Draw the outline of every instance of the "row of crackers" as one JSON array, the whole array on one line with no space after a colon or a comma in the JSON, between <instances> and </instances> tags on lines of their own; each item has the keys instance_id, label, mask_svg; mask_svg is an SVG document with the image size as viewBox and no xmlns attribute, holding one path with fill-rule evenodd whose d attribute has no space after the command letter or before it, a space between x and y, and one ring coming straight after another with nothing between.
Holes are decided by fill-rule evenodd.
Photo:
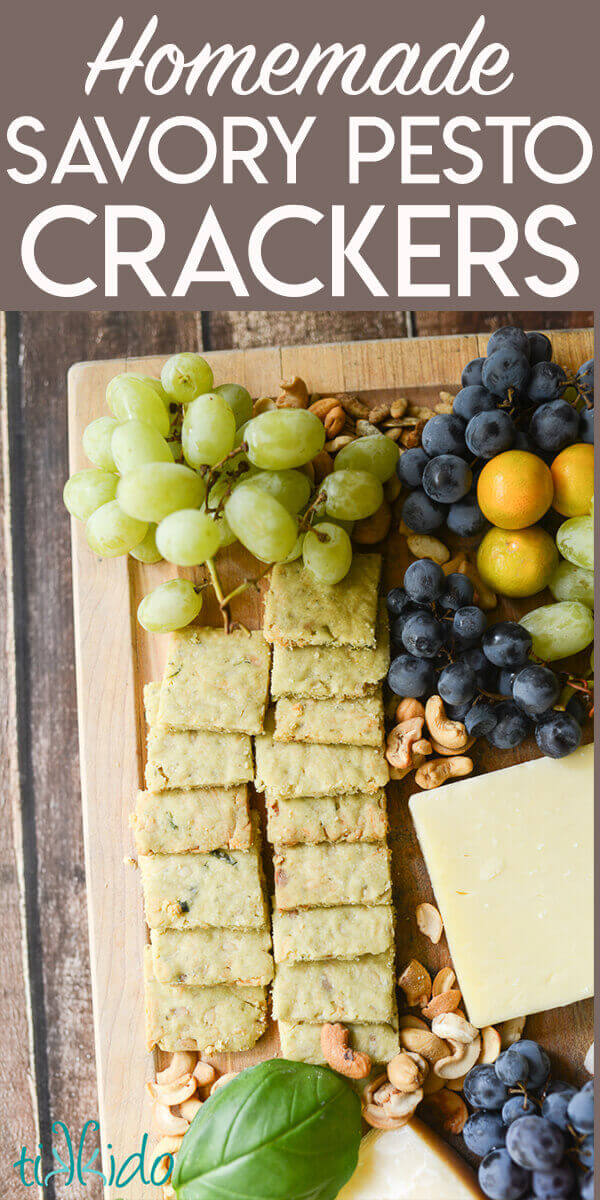
<instances>
[{"instance_id":1,"label":"row of crackers","mask_svg":"<svg viewBox=\"0 0 600 1200\"><path fill-rule=\"evenodd\" d=\"M194 1050L207 1053L250 1049L265 1031L267 1023L267 988L273 977L270 921L261 862L258 821L249 806L249 785L254 775L251 735L263 730L269 683L270 649L261 634L193 627L174 636L163 681L148 684L144 694L147 726L146 790L140 792L131 820L142 881L146 919L150 933L144 964L148 1047L167 1051Z\"/></svg>"},{"instance_id":2,"label":"row of crackers","mask_svg":"<svg viewBox=\"0 0 600 1200\"><path fill-rule=\"evenodd\" d=\"M383 751L384 728L381 683L390 662L387 617L377 598L381 561L378 555L358 555L346 579L332 588L318 583L300 563L274 567L265 606L264 635L273 645L271 693L274 704L265 734L256 738L256 787L265 791L269 837L275 847L275 895L273 930L276 970L272 1001L285 1057L323 1063L320 1034L322 1023L340 1021L349 1026L354 1045L377 1061L387 1061L399 1049L394 971L394 932L385 794L388 770Z\"/></svg>"}]
</instances>

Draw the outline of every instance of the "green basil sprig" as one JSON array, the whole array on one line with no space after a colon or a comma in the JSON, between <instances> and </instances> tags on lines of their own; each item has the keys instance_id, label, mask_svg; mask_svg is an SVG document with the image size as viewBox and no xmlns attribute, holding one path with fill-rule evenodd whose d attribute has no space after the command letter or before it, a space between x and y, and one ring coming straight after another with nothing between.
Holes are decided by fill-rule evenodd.
<instances>
[{"instance_id":1,"label":"green basil sprig","mask_svg":"<svg viewBox=\"0 0 600 1200\"><path fill-rule=\"evenodd\" d=\"M199 1110L178 1152L172 1183L179 1200L333 1200L356 1169L361 1135L361 1101L346 1080L327 1069L275 1058L244 1071L212 1096Z\"/></svg>"}]
</instances>

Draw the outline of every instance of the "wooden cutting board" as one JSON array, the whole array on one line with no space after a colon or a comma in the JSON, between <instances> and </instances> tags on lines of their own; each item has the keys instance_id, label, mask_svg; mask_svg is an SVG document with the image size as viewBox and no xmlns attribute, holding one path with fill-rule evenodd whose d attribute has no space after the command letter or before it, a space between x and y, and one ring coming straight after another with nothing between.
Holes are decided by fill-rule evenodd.
<instances>
[{"instance_id":1,"label":"wooden cutting board","mask_svg":"<svg viewBox=\"0 0 600 1200\"><path fill-rule=\"evenodd\" d=\"M134 853L127 819L138 787L142 784L144 759L143 685L162 674L169 639L146 634L135 619L139 599L156 584L177 574L203 579L203 569L184 571L163 563L147 568L130 557L100 561L89 551L81 524L73 521L73 576L82 794L100 1120L104 1147L109 1143L118 1163L139 1148L144 1133L150 1129L150 1114L144 1086L156 1067L144 1044L142 950L146 937L138 872L126 859ZM366 400L405 395L424 404L437 401L439 389L458 390L463 364L484 352L488 336L467 335L442 338L407 339L207 353L217 382L235 381L245 385L253 396L277 395L281 381L300 374L313 392L360 392ZM430 885L409 819L406 798L414 789L410 779L390 789L390 812L399 962L413 955L434 970L448 960L445 942L434 948L417 932L413 913L417 902L431 898ZM71 471L89 466L81 447L82 433L88 422L104 413L106 383L121 370L159 376L164 359L159 357L76 364L69 373L69 435ZM592 1001L531 1018L527 1029L552 1052L557 1069L577 1078L592 1035ZM593 354L592 331L552 332L554 356L570 373ZM256 568L254 560L238 545L218 558L219 572L227 592ZM404 539L395 534L385 543L385 588L400 581L408 559ZM279 1052L274 1026L253 1052L218 1059L224 1069L238 1069ZM233 616L254 629L260 626L261 601L258 589L250 589L236 601ZM529 743L514 754L478 748L476 769L491 770L536 753ZM491 617L518 616L541 602L539 595L531 602L500 604ZM106 1197L141 1200L138 1181L129 1188L107 1188ZM203 620L219 625L218 608L207 598ZM143 1191L144 1200L159 1194L150 1186ZM270 866L270 848L266 844L267 873Z\"/></svg>"}]
</instances>

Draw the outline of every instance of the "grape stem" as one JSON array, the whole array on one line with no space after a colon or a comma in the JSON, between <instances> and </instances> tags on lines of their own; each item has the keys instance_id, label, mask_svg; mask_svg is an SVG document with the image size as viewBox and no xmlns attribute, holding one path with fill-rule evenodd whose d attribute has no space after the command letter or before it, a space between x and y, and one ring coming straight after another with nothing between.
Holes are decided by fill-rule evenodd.
<instances>
[{"instance_id":1,"label":"grape stem","mask_svg":"<svg viewBox=\"0 0 600 1200\"><path fill-rule=\"evenodd\" d=\"M206 511L215 514L217 517L222 512L226 500L231 493L231 488L228 489L215 508L211 508L209 501L210 492L215 483L218 481L220 471L225 466L227 462L241 453L245 453L247 449L247 443L243 442L238 446L234 447L221 461L213 466L208 472L205 477L206 495ZM249 470L249 464L242 461L236 471L232 473L231 480L237 478Z\"/></svg>"},{"instance_id":2,"label":"grape stem","mask_svg":"<svg viewBox=\"0 0 600 1200\"><path fill-rule=\"evenodd\" d=\"M268 564L258 576L246 579L243 583L239 585L224 597L220 604L221 608L225 607L236 597L241 594L250 587L257 587L258 583L271 571L273 564Z\"/></svg>"},{"instance_id":3,"label":"grape stem","mask_svg":"<svg viewBox=\"0 0 600 1200\"><path fill-rule=\"evenodd\" d=\"M316 508L327 497L324 490L319 491L303 514L299 524L299 533L304 532L311 527L312 517Z\"/></svg>"}]
</instances>

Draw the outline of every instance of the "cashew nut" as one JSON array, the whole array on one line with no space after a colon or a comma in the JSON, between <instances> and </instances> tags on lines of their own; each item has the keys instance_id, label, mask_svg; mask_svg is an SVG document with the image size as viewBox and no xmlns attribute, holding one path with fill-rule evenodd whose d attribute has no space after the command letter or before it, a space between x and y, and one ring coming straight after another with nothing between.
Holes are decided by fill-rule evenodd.
<instances>
[{"instance_id":1,"label":"cashew nut","mask_svg":"<svg viewBox=\"0 0 600 1200\"><path fill-rule=\"evenodd\" d=\"M367 1054L355 1051L349 1045L349 1031L343 1024L324 1024L321 1028L320 1042L322 1051L326 1061L330 1068L340 1074L352 1079L365 1079L371 1071L371 1059Z\"/></svg>"},{"instance_id":2,"label":"cashew nut","mask_svg":"<svg viewBox=\"0 0 600 1200\"><path fill-rule=\"evenodd\" d=\"M215 1080L210 1090L210 1097L221 1087L228 1083L240 1073L238 1072L228 1072L230 1073L225 1073Z\"/></svg>"},{"instance_id":3,"label":"cashew nut","mask_svg":"<svg viewBox=\"0 0 600 1200\"><path fill-rule=\"evenodd\" d=\"M446 1133L456 1135L461 1133L466 1123L469 1114L463 1099L453 1091L443 1088L429 1098L425 1105L426 1115L436 1127Z\"/></svg>"},{"instance_id":4,"label":"cashew nut","mask_svg":"<svg viewBox=\"0 0 600 1200\"><path fill-rule=\"evenodd\" d=\"M215 1069L212 1065L201 1060L199 1060L196 1065L193 1074L199 1086L204 1087L211 1085L216 1080L216 1073Z\"/></svg>"},{"instance_id":5,"label":"cashew nut","mask_svg":"<svg viewBox=\"0 0 600 1200\"><path fill-rule=\"evenodd\" d=\"M422 739L423 717L413 717L395 726L388 735L386 745L386 759L393 767L404 769L412 765L412 748L414 743Z\"/></svg>"},{"instance_id":6,"label":"cashew nut","mask_svg":"<svg viewBox=\"0 0 600 1200\"><path fill-rule=\"evenodd\" d=\"M418 929L434 944L438 944L441 938L443 931L443 921L438 909L433 905L427 902L418 905L415 912Z\"/></svg>"},{"instance_id":7,"label":"cashew nut","mask_svg":"<svg viewBox=\"0 0 600 1200\"><path fill-rule=\"evenodd\" d=\"M387 1064L387 1073L389 1081L400 1093L412 1093L421 1087L429 1071L429 1064L422 1055L413 1051L402 1051Z\"/></svg>"},{"instance_id":8,"label":"cashew nut","mask_svg":"<svg viewBox=\"0 0 600 1200\"><path fill-rule=\"evenodd\" d=\"M396 723L399 724L412 718L420 717L425 721L425 708L420 700L413 698L402 698L397 705L395 713Z\"/></svg>"},{"instance_id":9,"label":"cashew nut","mask_svg":"<svg viewBox=\"0 0 600 1200\"><path fill-rule=\"evenodd\" d=\"M450 779L462 777L469 775L473 769L473 761L468 757L457 756L432 760L421 765L415 773L415 782L424 789L430 789L438 787Z\"/></svg>"},{"instance_id":10,"label":"cashew nut","mask_svg":"<svg viewBox=\"0 0 600 1200\"><path fill-rule=\"evenodd\" d=\"M416 960L412 958L398 979L398 983L404 992L408 1006L413 1007L427 1003L431 994L431 977L425 968Z\"/></svg>"},{"instance_id":11,"label":"cashew nut","mask_svg":"<svg viewBox=\"0 0 600 1200\"><path fill-rule=\"evenodd\" d=\"M437 1036L427 1027L422 1029L405 1029L400 1031L400 1043L404 1049L421 1055L430 1065L448 1057L448 1043Z\"/></svg>"},{"instance_id":12,"label":"cashew nut","mask_svg":"<svg viewBox=\"0 0 600 1200\"><path fill-rule=\"evenodd\" d=\"M416 559L428 558L441 565L447 562L450 558L450 551L439 539L426 535L414 534L407 538L407 542L408 548Z\"/></svg>"},{"instance_id":13,"label":"cashew nut","mask_svg":"<svg viewBox=\"0 0 600 1200\"><path fill-rule=\"evenodd\" d=\"M369 1125L378 1129L396 1129L408 1123L423 1097L423 1092L420 1088L411 1093L401 1093L389 1083L381 1084L381 1078L375 1082L381 1085L377 1088L365 1090L365 1106L363 1110L363 1116Z\"/></svg>"},{"instance_id":14,"label":"cashew nut","mask_svg":"<svg viewBox=\"0 0 600 1200\"><path fill-rule=\"evenodd\" d=\"M438 695L433 695L426 701L425 712L426 723L432 740L449 750L461 750L469 739L464 723L450 720L447 716L442 698Z\"/></svg>"},{"instance_id":15,"label":"cashew nut","mask_svg":"<svg viewBox=\"0 0 600 1200\"><path fill-rule=\"evenodd\" d=\"M479 1030L456 1011L451 1011L436 1017L432 1020L432 1031L439 1037L446 1040L469 1044L479 1035Z\"/></svg>"},{"instance_id":16,"label":"cashew nut","mask_svg":"<svg viewBox=\"0 0 600 1200\"><path fill-rule=\"evenodd\" d=\"M188 1076L193 1072L197 1057L195 1052L175 1052L170 1062L166 1068L156 1073L156 1080L158 1084L168 1084L180 1079L184 1076Z\"/></svg>"},{"instance_id":17,"label":"cashew nut","mask_svg":"<svg viewBox=\"0 0 600 1200\"><path fill-rule=\"evenodd\" d=\"M191 1075L186 1075L170 1083L164 1084L149 1082L146 1087L154 1102L169 1108L182 1103L193 1096L197 1086L195 1078Z\"/></svg>"},{"instance_id":18,"label":"cashew nut","mask_svg":"<svg viewBox=\"0 0 600 1200\"><path fill-rule=\"evenodd\" d=\"M180 1105L180 1112L181 1116L191 1123L194 1119L201 1107L203 1102L198 1097L193 1097L186 1101Z\"/></svg>"},{"instance_id":19,"label":"cashew nut","mask_svg":"<svg viewBox=\"0 0 600 1200\"><path fill-rule=\"evenodd\" d=\"M448 1039L450 1045L453 1052L451 1056L434 1064L433 1070L440 1077L444 1079L456 1079L465 1075L477 1062L480 1051L480 1038L479 1034L469 1045Z\"/></svg>"},{"instance_id":20,"label":"cashew nut","mask_svg":"<svg viewBox=\"0 0 600 1200\"><path fill-rule=\"evenodd\" d=\"M295 377L292 381L286 382L282 382L281 387L282 390L276 401L277 407L298 408L303 409L307 407L309 400L309 395L306 383L301 377Z\"/></svg>"},{"instance_id":21,"label":"cashew nut","mask_svg":"<svg viewBox=\"0 0 600 1200\"><path fill-rule=\"evenodd\" d=\"M159 1103L155 1103L153 1111L153 1126L157 1133L171 1136L184 1135L189 1128L189 1121L182 1116L178 1116L167 1107Z\"/></svg>"},{"instance_id":22,"label":"cashew nut","mask_svg":"<svg viewBox=\"0 0 600 1200\"><path fill-rule=\"evenodd\" d=\"M431 748L434 753L440 756L451 756L455 754L455 750L443 746L432 738L431 739ZM472 747L476 740L475 736L469 736L465 744L461 749L463 753Z\"/></svg>"},{"instance_id":23,"label":"cashew nut","mask_svg":"<svg viewBox=\"0 0 600 1200\"><path fill-rule=\"evenodd\" d=\"M488 1026L481 1029L481 1049L478 1061L479 1064L491 1064L495 1062L501 1051L501 1039L498 1030L492 1026Z\"/></svg>"},{"instance_id":24,"label":"cashew nut","mask_svg":"<svg viewBox=\"0 0 600 1200\"><path fill-rule=\"evenodd\" d=\"M159 1141L154 1149L154 1162L164 1160L168 1154L173 1160L178 1152L181 1146L183 1135L163 1136Z\"/></svg>"},{"instance_id":25,"label":"cashew nut","mask_svg":"<svg viewBox=\"0 0 600 1200\"><path fill-rule=\"evenodd\" d=\"M521 1039L525 1027L526 1017L523 1016L506 1020L497 1026L501 1039L501 1047L503 1051Z\"/></svg>"}]
</instances>

